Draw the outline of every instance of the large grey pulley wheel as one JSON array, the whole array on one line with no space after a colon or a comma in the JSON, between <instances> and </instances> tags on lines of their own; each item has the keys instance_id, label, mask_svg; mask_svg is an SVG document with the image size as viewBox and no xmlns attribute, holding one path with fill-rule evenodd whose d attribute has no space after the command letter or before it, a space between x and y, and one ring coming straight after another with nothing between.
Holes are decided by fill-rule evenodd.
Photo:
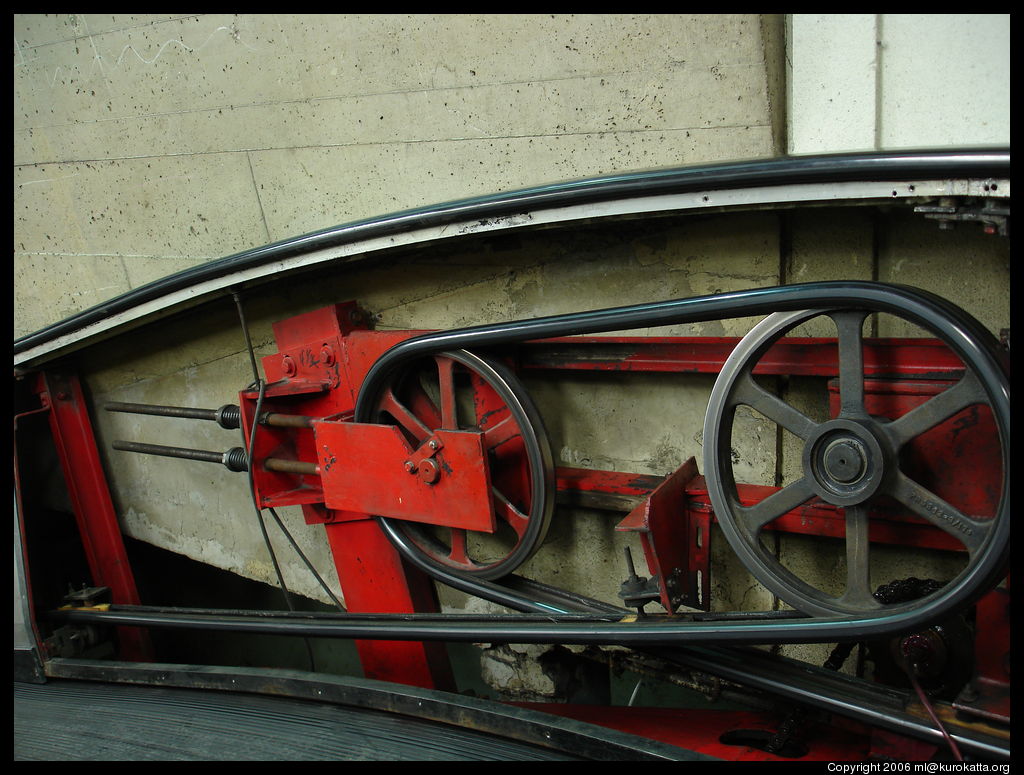
<instances>
[{"instance_id":1,"label":"large grey pulley wheel","mask_svg":"<svg viewBox=\"0 0 1024 775\"><path fill-rule=\"evenodd\" d=\"M924 600L888 606L875 598L870 569L869 521L873 506L883 497L955 538L966 552L966 566L935 595L953 593L958 587L996 580L1007 557L1009 538L1009 507L1008 464L1002 467L998 508L991 514L967 514L906 474L901 467L901 452L908 443L971 406L992 406L991 394L968 363L959 381L895 420L873 417L865 410L862 330L868 311L848 309L783 312L770 315L743 338L726 362L712 392L705 423L705 475L716 516L726 538L745 566L762 584L795 609L816 616L881 616L914 608ZM797 326L820 315L831 319L837 331L839 371L839 410L836 417L823 421L814 420L754 379L754 370L771 345ZM845 518L845 588L837 594L785 567L764 537L774 519L816 498L840 508ZM739 407L748 407L797 437L802 445L801 476L757 503L741 505L733 468L734 428ZM1001 438L1003 460L1008 461L1008 439Z\"/></svg>"},{"instance_id":2,"label":"large grey pulley wheel","mask_svg":"<svg viewBox=\"0 0 1024 775\"><path fill-rule=\"evenodd\" d=\"M377 422L398 425L413 449L427 441L436 429L482 431L485 457L479 464L488 466L492 489L491 505L497 530L493 533L425 525L392 519L386 520L402 538L403 544L429 565L486 580L497 579L513 571L535 553L546 536L554 509L554 469L549 443L538 411L520 381L499 363L462 350L441 353L412 362L391 379L375 402Z\"/></svg>"}]
</instances>

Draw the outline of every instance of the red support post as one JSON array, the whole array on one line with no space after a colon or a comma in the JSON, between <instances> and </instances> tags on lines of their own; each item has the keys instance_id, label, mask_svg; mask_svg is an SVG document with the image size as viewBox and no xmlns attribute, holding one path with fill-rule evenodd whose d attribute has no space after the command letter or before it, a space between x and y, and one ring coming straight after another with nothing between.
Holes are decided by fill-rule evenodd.
<instances>
[{"instance_id":1,"label":"red support post","mask_svg":"<svg viewBox=\"0 0 1024 775\"><path fill-rule=\"evenodd\" d=\"M87 406L77 376L68 373L44 372L39 375L36 390L43 406L48 407L51 433L63 473L94 584L110 588L113 602L117 604L137 605L140 601L99 455ZM118 628L122 658L133 661L151 661L153 656L152 646L147 632L139 628Z\"/></svg>"},{"instance_id":2,"label":"red support post","mask_svg":"<svg viewBox=\"0 0 1024 775\"><path fill-rule=\"evenodd\" d=\"M325 523L325 527L348 611L364 613L424 613L437 612L439 607L433 583L423 574L405 564L373 518ZM443 643L411 641L356 641L365 677L420 687L454 691L455 684L446 647Z\"/></svg>"}]
</instances>

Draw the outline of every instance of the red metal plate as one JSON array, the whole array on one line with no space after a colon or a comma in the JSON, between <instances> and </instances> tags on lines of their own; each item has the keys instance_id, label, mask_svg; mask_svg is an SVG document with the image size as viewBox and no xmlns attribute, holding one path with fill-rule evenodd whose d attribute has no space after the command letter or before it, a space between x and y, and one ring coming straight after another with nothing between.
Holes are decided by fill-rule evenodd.
<instances>
[{"instance_id":1,"label":"red metal plate","mask_svg":"<svg viewBox=\"0 0 1024 775\"><path fill-rule=\"evenodd\" d=\"M437 430L432 438L440 444L436 452L411 449L396 426L326 421L313 423L326 507L335 510L364 513L481 532L494 532L496 528L489 471L483 449L483 434L479 432Z\"/></svg>"}]
</instances>

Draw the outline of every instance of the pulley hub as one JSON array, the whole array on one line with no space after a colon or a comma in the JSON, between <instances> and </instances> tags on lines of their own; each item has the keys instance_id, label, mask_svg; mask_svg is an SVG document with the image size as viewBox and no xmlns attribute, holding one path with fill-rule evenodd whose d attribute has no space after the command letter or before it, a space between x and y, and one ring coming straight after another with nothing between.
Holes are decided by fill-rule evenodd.
<instances>
[{"instance_id":1,"label":"pulley hub","mask_svg":"<svg viewBox=\"0 0 1024 775\"><path fill-rule=\"evenodd\" d=\"M845 419L837 419L821 424L805 443L803 461L805 474L816 494L825 501L841 507L862 503L875 494L883 479L886 468L884 450L865 422Z\"/></svg>"}]
</instances>

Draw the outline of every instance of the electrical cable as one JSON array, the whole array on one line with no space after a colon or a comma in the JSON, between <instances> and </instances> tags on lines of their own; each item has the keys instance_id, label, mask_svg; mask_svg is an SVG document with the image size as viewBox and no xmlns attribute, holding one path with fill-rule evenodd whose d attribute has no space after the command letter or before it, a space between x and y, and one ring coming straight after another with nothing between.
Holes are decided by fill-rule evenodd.
<instances>
[{"instance_id":1,"label":"electrical cable","mask_svg":"<svg viewBox=\"0 0 1024 775\"><path fill-rule=\"evenodd\" d=\"M255 386L260 381L260 377L250 336L246 318L240 296L237 292L232 291L232 297L234 301L239 318L254 379L251 386Z\"/></svg>"},{"instance_id":2,"label":"electrical cable","mask_svg":"<svg viewBox=\"0 0 1024 775\"><path fill-rule=\"evenodd\" d=\"M913 667L904 660L900 660L900 664L907 676L920 701L933 722L942 735L957 762L963 762L964 759L957 745L948 731L939 719L935 710L913 672Z\"/></svg>"},{"instance_id":3,"label":"electrical cable","mask_svg":"<svg viewBox=\"0 0 1024 775\"><path fill-rule=\"evenodd\" d=\"M345 613L348 611L343 604L331 590L323 578L316 570L301 549L276 512L272 507L267 509L274 519L279 528L288 540L295 551L324 591L333 602L340 612Z\"/></svg>"},{"instance_id":4,"label":"electrical cable","mask_svg":"<svg viewBox=\"0 0 1024 775\"><path fill-rule=\"evenodd\" d=\"M270 540L263 515L257 499L254 480L254 462L253 453L258 423L254 421L247 441L248 445L246 451L249 462L247 475L250 493L255 509L264 542L267 548L288 608L291 612L295 610L278 561ZM259 392L257 399L255 416L259 416L265 393L265 382L259 378L258 383Z\"/></svg>"},{"instance_id":5,"label":"electrical cable","mask_svg":"<svg viewBox=\"0 0 1024 775\"><path fill-rule=\"evenodd\" d=\"M259 388L252 426L247 440L243 434L243 443L247 443L246 454L248 459L247 474L250 495L253 503L263 539L269 554L288 609L292 612L296 610L270 539L256 493L254 478L255 459L253 453L255 449L256 434L260 424L257 419L261 416L262 405L265 396L266 384L259 374L244 312L240 297L236 292L231 292L238 312L247 350L254 376L254 382L249 386ZM303 639L306 649L311 671L316 672L316 665L310 641L304 637ZM275 513L275 519L281 524Z\"/></svg>"}]
</instances>

